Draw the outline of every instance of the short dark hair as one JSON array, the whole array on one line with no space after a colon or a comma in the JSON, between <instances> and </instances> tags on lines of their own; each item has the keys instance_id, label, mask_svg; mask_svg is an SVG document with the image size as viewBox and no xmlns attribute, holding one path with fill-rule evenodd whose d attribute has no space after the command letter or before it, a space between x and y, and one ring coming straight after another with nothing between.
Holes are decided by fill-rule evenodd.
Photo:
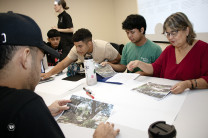
<instances>
[{"instance_id":1,"label":"short dark hair","mask_svg":"<svg viewBox=\"0 0 208 138\"><path fill-rule=\"evenodd\" d=\"M123 22L122 25L122 29L127 30L131 30L137 28L139 30L141 30L142 26L144 29L144 33L142 34L145 34L146 29L147 25L146 27L146 22L145 18L141 15L136 14L132 14L128 16L127 17Z\"/></svg>"},{"instance_id":2,"label":"short dark hair","mask_svg":"<svg viewBox=\"0 0 208 138\"><path fill-rule=\"evenodd\" d=\"M0 45L0 70L4 68L12 59L17 51L21 48L20 46L12 45ZM25 46L27 47L33 52L37 52L38 48L37 47ZM33 54L33 56L34 58L36 54Z\"/></svg>"},{"instance_id":3,"label":"short dark hair","mask_svg":"<svg viewBox=\"0 0 208 138\"><path fill-rule=\"evenodd\" d=\"M55 29L50 29L47 34L48 38L56 37L60 37L60 32L59 32Z\"/></svg>"},{"instance_id":4,"label":"short dark hair","mask_svg":"<svg viewBox=\"0 0 208 138\"><path fill-rule=\"evenodd\" d=\"M74 34L72 38L73 42L77 42L81 41L85 42L92 41L92 36L91 32L87 29L83 28L79 29L78 29Z\"/></svg>"},{"instance_id":5,"label":"short dark hair","mask_svg":"<svg viewBox=\"0 0 208 138\"><path fill-rule=\"evenodd\" d=\"M0 45L0 70L3 69L6 64L9 63L9 62L13 57L15 53L20 47L7 45Z\"/></svg>"}]
</instances>

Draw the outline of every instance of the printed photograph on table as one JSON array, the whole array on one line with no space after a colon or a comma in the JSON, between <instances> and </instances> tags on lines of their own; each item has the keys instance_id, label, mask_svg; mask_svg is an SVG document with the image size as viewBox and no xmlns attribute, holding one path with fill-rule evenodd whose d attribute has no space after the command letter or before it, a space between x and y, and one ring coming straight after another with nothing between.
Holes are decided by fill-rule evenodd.
<instances>
[{"instance_id":1,"label":"printed photograph on table","mask_svg":"<svg viewBox=\"0 0 208 138\"><path fill-rule=\"evenodd\" d=\"M95 63L95 67L96 73L97 73L103 77L106 78L114 76L116 73L110 65L108 63L106 66L102 66L97 63L96 65Z\"/></svg>"},{"instance_id":2,"label":"printed photograph on table","mask_svg":"<svg viewBox=\"0 0 208 138\"><path fill-rule=\"evenodd\" d=\"M59 123L66 123L64 124L71 123L81 127L92 128L94 129L97 128L97 127L100 122L104 122L110 117L113 107L113 105L111 104L101 102L86 98L74 95L72 95L70 99L72 103L68 103L69 109L65 111L64 112L59 118L57 121Z\"/></svg>"},{"instance_id":3,"label":"printed photograph on table","mask_svg":"<svg viewBox=\"0 0 208 138\"><path fill-rule=\"evenodd\" d=\"M131 89L134 90L135 90L141 93L154 97L160 99L164 98L164 97L170 93L170 88L173 86L169 85L158 84L156 83L149 82L147 83L142 85L138 87Z\"/></svg>"}]
</instances>

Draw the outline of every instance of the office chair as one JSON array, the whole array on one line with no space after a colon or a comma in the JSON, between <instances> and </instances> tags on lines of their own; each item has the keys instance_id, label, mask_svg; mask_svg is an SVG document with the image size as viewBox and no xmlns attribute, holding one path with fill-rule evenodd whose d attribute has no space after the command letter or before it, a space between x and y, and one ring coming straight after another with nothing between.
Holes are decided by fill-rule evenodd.
<instances>
[{"instance_id":1,"label":"office chair","mask_svg":"<svg viewBox=\"0 0 208 138\"><path fill-rule=\"evenodd\" d=\"M122 54L122 50L124 46L123 44L119 44L121 45L114 43L110 42L111 45L118 51L121 56Z\"/></svg>"}]
</instances>

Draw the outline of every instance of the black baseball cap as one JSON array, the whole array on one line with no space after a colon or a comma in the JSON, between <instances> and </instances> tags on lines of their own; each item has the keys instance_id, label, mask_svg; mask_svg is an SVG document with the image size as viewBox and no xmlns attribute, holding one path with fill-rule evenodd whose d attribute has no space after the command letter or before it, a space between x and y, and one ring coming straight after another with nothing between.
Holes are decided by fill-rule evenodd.
<instances>
[{"instance_id":1,"label":"black baseball cap","mask_svg":"<svg viewBox=\"0 0 208 138\"><path fill-rule=\"evenodd\" d=\"M58 58L60 57L59 53L50 47L44 44L41 31L39 27L35 21L29 17L25 15L20 14L9 11L8 13L0 13L0 45L4 45L23 46L30 46L37 47L41 49L45 52L50 54Z\"/></svg>"}]
</instances>

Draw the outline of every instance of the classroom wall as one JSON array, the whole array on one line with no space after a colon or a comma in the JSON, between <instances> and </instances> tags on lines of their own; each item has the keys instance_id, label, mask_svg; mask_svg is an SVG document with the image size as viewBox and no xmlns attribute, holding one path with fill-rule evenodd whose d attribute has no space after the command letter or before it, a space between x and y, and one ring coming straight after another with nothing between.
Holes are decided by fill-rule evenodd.
<instances>
[{"instance_id":1,"label":"classroom wall","mask_svg":"<svg viewBox=\"0 0 208 138\"><path fill-rule=\"evenodd\" d=\"M47 32L51 27L52 26L56 25L57 19L56 20L56 15L53 9L53 1L51 0L0 0L0 12L4 12L11 11L18 13L24 14L29 16L35 20L40 27L42 31L42 34L45 41L47 37L46 36Z\"/></svg>"},{"instance_id":2,"label":"classroom wall","mask_svg":"<svg viewBox=\"0 0 208 138\"><path fill-rule=\"evenodd\" d=\"M137 0L65 0L70 8L67 12L71 15L73 22L75 31L80 28L88 28L92 33L94 39L100 39L120 44L125 44L129 41L124 30L122 30L122 23L128 15L137 13ZM11 11L24 14L29 16L33 18L37 22L41 29L44 41L47 41L47 32L52 26L56 26L58 21L57 14L53 9L54 3L53 5L54 0L0 0L0 12L4 12ZM159 44L163 50L167 44Z\"/></svg>"},{"instance_id":3,"label":"classroom wall","mask_svg":"<svg viewBox=\"0 0 208 138\"><path fill-rule=\"evenodd\" d=\"M73 20L74 28L76 30L83 27L89 29L93 34L93 39L100 39L105 40L111 42L120 43L124 44L128 42L128 38L127 38L125 33L122 29L121 23L126 17L128 15L132 13L137 13L137 4L136 0L65 0L70 8L70 9L66 11L70 14ZM57 15L53 8L53 4L54 0L0 0L0 12L14 11L15 12L25 14L33 18L37 22L41 29L43 37L46 42L47 37L46 35L48 30L53 26L57 25Z\"/></svg>"},{"instance_id":4,"label":"classroom wall","mask_svg":"<svg viewBox=\"0 0 208 138\"><path fill-rule=\"evenodd\" d=\"M116 27L115 21L114 2L113 0L68 0L70 4L71 9L70 12L72 16L75 30L79 29L80 28L87 28L92 32L93 36L94 39L98 39L105 40L111 42L117 41L115 39L116 32L114 31L115 25Z\"/></svg>"},{"instance_id":5,"label":"classroom wall","mask_svg":"<svg viewBox=\"0 0 208 138\"><path fill-rule=\"evenodd\" d=\"M115 19L116 26L115 28L116 34L115 38L117 43L121 43L125 44L130 41L129 40L124 30L122 30L122 23L126 18L128 15L133 14L137 14L138 10L137 9L137 1L135 0L114 0L115 6L115 17L116 21Z\"/></svg>"}]
</instances>

